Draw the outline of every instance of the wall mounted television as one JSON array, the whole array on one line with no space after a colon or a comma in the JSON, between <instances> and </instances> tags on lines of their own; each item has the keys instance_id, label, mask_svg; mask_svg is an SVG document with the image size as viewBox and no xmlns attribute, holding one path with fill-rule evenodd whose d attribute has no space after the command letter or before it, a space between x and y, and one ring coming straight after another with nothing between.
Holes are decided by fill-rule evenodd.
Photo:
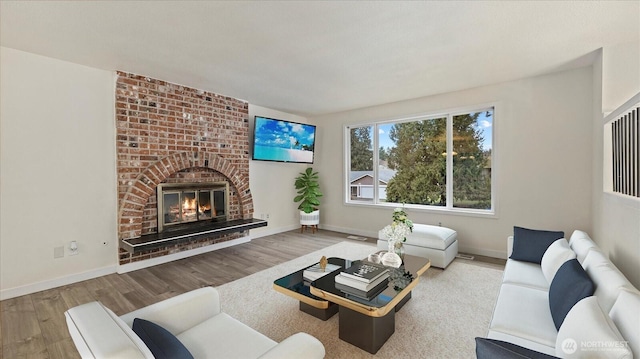
<instances>
[{"instance_id":1,"label":"wall mounted television","mask_svg":"<svg viewBox=\"0 0 640 359\"><path fill-rule=\"evenodd\" d=\"M313 164L314 159L314 151L316 130L316 126L288 121L275 119L259 116L255 116L254 127L253 149L252 160Z\"/></svg>"}]
</instances>

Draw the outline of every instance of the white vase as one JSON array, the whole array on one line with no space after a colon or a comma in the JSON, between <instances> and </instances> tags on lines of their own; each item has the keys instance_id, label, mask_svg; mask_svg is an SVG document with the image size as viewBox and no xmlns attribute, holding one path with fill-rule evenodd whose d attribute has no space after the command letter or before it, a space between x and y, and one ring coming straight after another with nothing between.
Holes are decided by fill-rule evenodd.
<instances>
[{"instance_id":1,"label":"white vase","mask_svg":"<svg viewBox=\"0 0 640 359\"><path fill-rule=\"evenodd\" d=\"M388 239L388 252L382 255L381 262L383 265L395 268L399 268L402 264L402 260L400 256L395 253L395 245L396 241L392 239Z\"/></svg>"}]
</instances>

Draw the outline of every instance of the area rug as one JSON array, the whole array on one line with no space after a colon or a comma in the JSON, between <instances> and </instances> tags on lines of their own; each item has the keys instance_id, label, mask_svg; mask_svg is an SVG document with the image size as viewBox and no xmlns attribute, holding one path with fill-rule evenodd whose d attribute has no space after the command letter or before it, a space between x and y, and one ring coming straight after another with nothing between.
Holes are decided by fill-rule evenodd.
<instances>
[{"instance_id":1,"label":"area rug","mask_svg":"<svg viewBox=\"0 0 640 359\"><path fill-rule=\"evenodd\" d=\"M220 293L223 311L278 342L297 332L306 332L316 337L324 344L327 358L475 358L475 336L486 336L502 277L502 270L475 265L461 259L455 259L445 270L431 268L421 277L408 302L395 316L396 324L395 332L375 355L369 353L338 339L338 313L325 322L298 310L298 301L274 290L272 286L274 280L318 261L321 256L360 259L375 251L375 246L343 241L337 244L218 287Z\"/></svg>"}]
</instances>

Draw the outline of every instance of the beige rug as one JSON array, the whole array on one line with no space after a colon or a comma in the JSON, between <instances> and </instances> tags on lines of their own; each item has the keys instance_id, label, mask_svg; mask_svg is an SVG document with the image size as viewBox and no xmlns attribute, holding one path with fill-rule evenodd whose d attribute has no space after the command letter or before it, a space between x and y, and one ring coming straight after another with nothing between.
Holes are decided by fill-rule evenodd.
<instances>
[{"instance_id":1,"label":"beige rug","mask_svg":"<svg viewBox=\"0 0 640 359\"><path fill-rule=\"evenodd\" d=\"M471 264L458 258L445 270L430 268L422 277L412 293L412 298L396 315L396 331L375 356L343 341L338 338L338 313L326 322L299 311L297 301L272 289L273 280L318 261L322 255L354 259L363 258L377 249L373 246L350 242L343 242L218 287L224 311L271 338L280 341L297 332L306 332L318 338L325 346L327 358L475 358L475 337L486 335L502 277L501 270Z\"/></svg>"}]
</instances>

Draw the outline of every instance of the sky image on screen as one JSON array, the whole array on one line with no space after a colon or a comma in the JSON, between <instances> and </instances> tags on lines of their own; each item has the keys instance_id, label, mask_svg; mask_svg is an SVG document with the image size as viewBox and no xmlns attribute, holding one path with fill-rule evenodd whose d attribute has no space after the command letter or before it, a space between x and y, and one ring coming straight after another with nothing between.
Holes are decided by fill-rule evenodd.
<instances>
[{"instance_id":1,"label":"sky image on screen","mask_svg":"<svg viewBox=\"0 0 640 359\"><path fill-rule=\"evenodd\" d=\"M257 116L255 118L254 145L253 160L262 160L288 162L313 163L313 158L315 138L315 126Z\"/></svg>"}]
</instances>

